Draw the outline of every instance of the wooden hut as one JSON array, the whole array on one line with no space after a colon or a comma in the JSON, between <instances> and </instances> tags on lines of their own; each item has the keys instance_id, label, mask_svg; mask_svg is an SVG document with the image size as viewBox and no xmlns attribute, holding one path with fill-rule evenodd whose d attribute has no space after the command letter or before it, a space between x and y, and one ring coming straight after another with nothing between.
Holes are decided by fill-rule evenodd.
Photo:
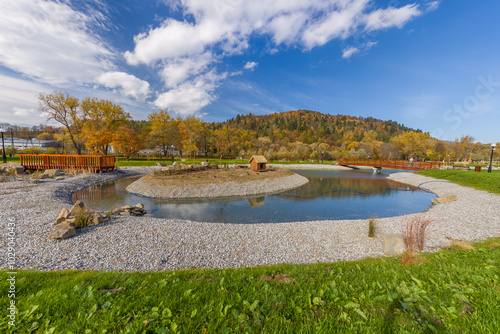
<instances>
[{"instance_id":1,"label":"wooden hut","mask_svg":"<svg viewBox=\"0 0 500 334\"><path fill-rule=\"evenodd\" d=\"M250 158L249 162L251 166L251 170L254 171L259 172L266 171L266 165L267 161L265 157L262 155L255 155Z\"/></svg>"}]
</instances>

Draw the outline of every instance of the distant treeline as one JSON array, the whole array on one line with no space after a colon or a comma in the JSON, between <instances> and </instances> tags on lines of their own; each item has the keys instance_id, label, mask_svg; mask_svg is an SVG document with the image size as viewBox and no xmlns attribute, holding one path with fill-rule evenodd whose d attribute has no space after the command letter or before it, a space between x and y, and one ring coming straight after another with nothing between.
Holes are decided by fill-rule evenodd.
<instances>
[{"instance_id":1,"label":"distant treeline","mask_svg":"<svg viewBox=\"0 0 500 334\"><path fill-rule=\"evenodd\" d=\"M58 153L75 153L110 154L112 147L114 153L130 157L146 149L160 156L169 156L175 153L185 157L249 158L252 154L262 154L271 160L329 160L344 157L408 159L412 157L424 160L485 160L489 158L490 149L470 136L464 136L452 142L440 141L417 129L412 129L393 121L384 121L370 117L366 118L342 115L333 115L307 110L289 111L267 115L239 115L224 122L207 123L193 116L182 118L171 115L165 110L160 110L149 115L147 120L132 120L129 114L120 106L108 101L91 98L80 100L65 93L56 91L50 94L40 93L40 110L50 119L59 123L62 127L40 125L30 128L14 127L14 136L21 138L37 138L41 140L58 140L64 144Z\"/></svg>"}]
</instances>

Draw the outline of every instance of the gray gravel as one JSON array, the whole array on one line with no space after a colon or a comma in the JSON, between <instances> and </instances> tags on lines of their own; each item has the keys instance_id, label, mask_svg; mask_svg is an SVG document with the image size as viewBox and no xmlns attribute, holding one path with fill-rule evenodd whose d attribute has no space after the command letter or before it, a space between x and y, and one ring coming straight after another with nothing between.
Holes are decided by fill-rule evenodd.
<instances>
[{"instance_id":1,"label":"gray gravel","mask_svg":"<svg viewBox=\"0 0 500 334\"><path fill-rule=\"evenodd\" d=\"M223 184L204 184L197 186L191 185L182 187L174 186L151 185L141 179L134 182L126 188L129 192L153 198L172 199L218 198L242 196L265 194L283 191L299 187L309 182L307 178L297 174L289 176L259 181L255 181L240 183L231 182Z\"/></svg>"},{"instance_id":2,"label":"gray gravel","mask_svg":"<svg viewBox=\"0 0 500 334\"><path fill-rule=\"evenodd\" d=\"M208 223L146 217L120 217L109 223L77 230L77 236L56 242L47 237L61 208L70 206L71 193L83 188L69 183L49 183L31 184L27 182L0 183L0 269L7 269L6 257L7 225L9 218L16 218L17 236L16 254L18 267L45 270L80 269L89 270L154 271L196 267L201 268L220 268L285 263L307 263L352 260L383 255L382 248L382 234L387 233L401 233L401 226L416 215L378 219L376 223L376 238L368 238L368 221L362 220L321 221L272 224L228 224ZM500 196L445 182L424 183L423 188L442 196L451 193L457 195L458 201L434 206L419 215L434 220L427 230L427 251L433 251L448 244L450 238L474 241L500 235ZM66 179L71 182L90 185L129 175L138 175L150 172L152 168L133 168L122 171L103 174L82 175ZM400 173L389 176L394 180L413 185L419 185L433 179L411 173Z\"/></svg>"}]
</instances>

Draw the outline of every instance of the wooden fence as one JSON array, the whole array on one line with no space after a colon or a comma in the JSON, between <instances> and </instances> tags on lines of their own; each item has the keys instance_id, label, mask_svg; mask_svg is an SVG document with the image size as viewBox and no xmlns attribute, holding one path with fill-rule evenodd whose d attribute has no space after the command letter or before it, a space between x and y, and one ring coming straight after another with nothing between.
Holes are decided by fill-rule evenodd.
<instances>
[{"instance_id":1,"label":"wooden fence","mask_svg":"<svg viewBox=\"0 0 500 334\"><path fill-rule=\"evenodd\" d=\"M351 158L340 158L339 161L339 165L346 166L354 166L358 165L365 166L371 166L377 168L401 169L418 171L420 170L441 168L444 164L441 162L437 162L415 161L411 162L407 160L381 159Z\"/></svg>"},{"instance_id":2,"label":"wooden fence","mask_svg":"<svg viewBox=\"0 0 500 334\"><path fill-rule=\"evenodd\" d=\"M42 154L38 155L28 154L18 154L20 157L20 164L24 166L27 169L33 170L44 169L86 169L95 172L106 171L115 169L115 156L76 155L56 155Z\"/></svg>"}]
</instances>

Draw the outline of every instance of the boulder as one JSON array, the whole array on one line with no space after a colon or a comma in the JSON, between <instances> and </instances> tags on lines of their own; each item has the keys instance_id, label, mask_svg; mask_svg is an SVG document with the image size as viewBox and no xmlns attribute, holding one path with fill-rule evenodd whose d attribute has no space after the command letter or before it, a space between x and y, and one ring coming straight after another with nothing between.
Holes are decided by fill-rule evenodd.
<instances>
[{"instance_id":1,"label":"boulder","mask_svg":"<svg viewBox=\"0 0 500 334\"><path fill-rule=\"evenodd\" d=\"M67 222L63 222L63 223L58 224L55 226L53 231L49 233L49 238L54 239L64 239L69 238L75 235L76 235L76 231L74 225Z\"/></svg>"},{"instance_id":2,"label":"boulder","mask_svg":"<svg viewBox=\"0 0 500 334\"><path fill-rule=\"evenodd\" d=\"M82 201L78 200L74 205L70 211L69 214L69 216L76 216L84 212L84 208L85 208L84 204Z\"/></svg>"},{"instance_id":3,"label":"boulder","mask_svg":"<svg viewBox=\"0 0 500 334\"><path fill-rule=\"evenodd\" d=\"M120 212L120 215L123 216L129 216L132 214L128 211L123 211L125 212Z\"/></svg>"},{"instance_id":4,"label":"boulder","mask_svg":"<svg viewBox=\"0 0 500 334\"><path fill-rule=\"evenodd\" d=\"M76 218L68 218L64 221L71 224L74 224L76 222Z\"/></svg>"},{"instance_id":5,"label":"boulder","mask_svg":"<svg viewBox=\"0 0 500 334\"><path fill-rule=\"evenodd\" d=\"M130 205L124 205L126 206L122 206L121 209L124 210L132 210L134 207Z\"/></svg>"},{"instance_id":6,"label":"boulder","mask_svg":"<svg viewBox=\"0 0 500 334\"><path fill-rule=\"evenodd\" d=\"M404 240L402 235L394 234L388 234L383 236L383 247L384 253L391 255L395 255L402 254L405 250L406 248Z\"/></svg>"},{"instance_id":7,"label":"boulder","mask_svg":"<svg viewBox=\"0 0 500 334\"><path fill-rule=\"evenodd\" d=\"M98 225L104 223L104 218L99 214L94 214L92 218L92 222L94 225Z\"/></svg>"},{"instance_id":8,"label":"boulder","mask_svg":"<svg viewBox=\"0 0 500 334\"><path fill-rule=\"evenodd\" d=\"M65 208L64 207L61 211L61 212L56 220L56 224L58 224L64 222L69 216L69 211Z\"/></svg>"},{"instance_id":9,"label":"boulder","mask_svg":"<svg viewBox=\"0 0 500 334\"><path fill-rule=\"evenodd\" d=\"M141 203L139 203L135 205L135 207L141 209L141 210L144 209L144 205Z\"/></svg>"},{"instance_id":10,"label":"boulder","mask_svg":"<svg viewBox=\"0 0 500 334\"><path fill-rule=\"evenodd\" d=\"M155 165L159 167L166 167L167 165L163 163L157 162Z\"/></svg>"},{"instance_id":11,"label":"boulder","mask_svg":"<svg viewBox=\"0 0 500 334\"><path fill-rule=\"evenodd\" d=\"M42 175L42 176L44 175L49 178L53 178L58 177L66 175L65 174L64 170L58 169L46 169Z\"/></svg>"},{"instance_id":12,"label":"boulder","mask_svg":"<svg viewBox=\"0 0 500 334\"><path fill-rule=\"evenodd\" d=\"M452 194L450 194L440 197L431 199L431 202L434 204L443 204L455 201L457 200L457 196Z\"/></svg>"}]
</instances>

